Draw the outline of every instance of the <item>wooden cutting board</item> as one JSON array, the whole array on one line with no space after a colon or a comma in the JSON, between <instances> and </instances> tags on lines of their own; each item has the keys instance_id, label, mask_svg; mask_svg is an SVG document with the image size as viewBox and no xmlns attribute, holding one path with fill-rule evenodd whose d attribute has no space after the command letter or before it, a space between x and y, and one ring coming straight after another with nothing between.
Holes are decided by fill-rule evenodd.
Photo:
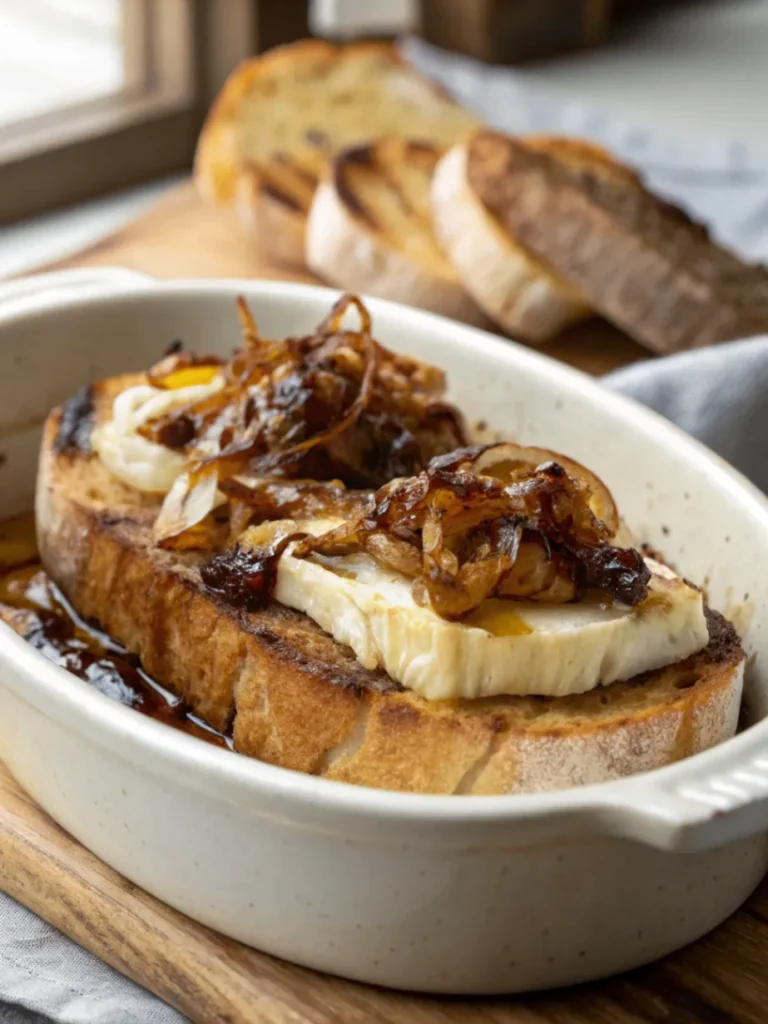
<instances>
[{"instance_id":1,"label":"wooden cutting board","mask_svg":"<svg viewBox=\"0 0 768 1024\"><path fill-rule=\"evenodd\" d=\"M383 1024L389 1022L416 1024L620 1024L766 1024L768 1014L768 883L764 884L746 906L712 935L662 962L617 979L551 995L485 1000L436 999L392 993L323 976L280 962L213 933L163 905L109 869L50 820L0 767L0 887L112 966L148 988L199 1024ZM82 253L42 269L77 266L124 265L164 277L239 276L312 281L311 277L270 267L253 240L245 238L227 216L202 207L189 185L173 190L141 219ZM573 331L545 350L550 354L596 374L643 357L642 349L597 320Z\"/></svg>"},{"instance_id":2,"label":"wooden cutting board","mask_svg":"<svg viewBox=\"0 0 768 1024\"><path fill-rule=\"evenodd\" d=\"M251 277L319 283L318 279L305 272L280 268L270 264L261 252L257 240L244 234L229 213L202 205L190 183L173 189L147 213L123 229L82 252L38 269L47 270L69 267L119 265L141 270L162 277ZM603 321L595 319L568 331L560 338L541 349L547 354L594 374L604 373L648 355L641 347Z\"/></svg>"}]
</instances>

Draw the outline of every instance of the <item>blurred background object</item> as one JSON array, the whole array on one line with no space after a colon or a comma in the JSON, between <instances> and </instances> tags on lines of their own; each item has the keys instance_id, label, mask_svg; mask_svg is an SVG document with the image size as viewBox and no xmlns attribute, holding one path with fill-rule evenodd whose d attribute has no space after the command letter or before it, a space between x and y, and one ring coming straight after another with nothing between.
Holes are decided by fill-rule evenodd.
<instances>
[{"instance_id":1,"label":"blurred background object","mask_svg":"<svg viewBox=\"0 0 768 1024\"><path fill-rule=\"evenodd\" d=\"M446 49L503 64L537 56L551 59L525 63L521 73L547 87L581 90L583 97L672 124L680 110L695 132L700 122L737 129L745 142L768 87L768 5L762 0L715 0L681 3L646 0L23 0L0 0L0 225L188 167L204 115L229 72L241 59L311 33L341 40L373 36L393 38L410 32ZM554 52L601 41L606 45L552 59Z\"/></svg>"},{"instance_id":2,"label":"blurred background object","mask_svg":"<svg viewBox=\"0 0 768 1024\"><path fill-rule=\"evenodd\" d=\"M187 177L202 121L227 76L240 61L279 44L315 34L340 41L408 36L404 53L486 121L510 132L565 132L596 140L637 165L660 187L702 213L741 248L761 255L765 252L762 198L768 185L768 160L763 158L764 97L768 92L768 2L761 0L473 0L0 0L0 277L48 259L48 238L70 251L115 228L172 183ZM600 45L570 47L563 35L569 25ZM541 56L521 62L535 42ZM468 49L500 63L466 57ZM716 188L727 203L711 204ZM546 11L548 41L540 34Z\"/></svg>"},{"instance_id":3,"label":"blurred background object","mask_svg":"<svg viewBox=\"0 0 768 1024\"><path fill-rule=\"evenodd\" d=\"M0 225L189 166L202 119L224 80L238 61L270 47L308 35L308 0L23 0L0 0Z\"/></svg>"},{"instance_id":4,"label":"blurred background object","mask_svg":"<svg viewBox=\"0 0 768 1024\"><path fill-rule=\"evenodd\" d=\"M614 13L614 0L479 0L469 3L464 0L421 0L420 30L424 38L442 47L495 63L511 63L538 57L544 57L573 48L596 45L606 39L610 21Z\"/></svg>"},{"instance_id":5,"label":"blurred background object","mask_svg":"<svg viewBox=\"0 0 768 1024\"><path fill-rule=\"evenodd\" d=\"M418 29L420 18L420 0L310 0L310 27L314 35L341 41L364 37L395 37Z\"/></svg>"},{"instance_id":6,"label":"blurred background object","mask_svg":"<svg viewBox=\"0 0 768 1024\"><path fill-rule=\"evenodd\" d=\"M28 0L24 6L12 0L0 0L0 126L4 129L24 118L32 117L64 107L114 94L128 86L129 62L125 61L123 41L123 16L125 12L120 0L103 0L98 4L85 0Z\"/></svg>"}]
</instances>

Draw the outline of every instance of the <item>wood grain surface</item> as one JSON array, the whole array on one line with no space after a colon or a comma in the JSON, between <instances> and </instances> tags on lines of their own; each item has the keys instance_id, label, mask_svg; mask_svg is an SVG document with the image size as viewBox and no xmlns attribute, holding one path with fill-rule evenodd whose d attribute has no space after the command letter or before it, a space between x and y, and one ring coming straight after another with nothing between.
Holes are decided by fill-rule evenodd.
<instances>
[{"instance_id":1,"label":"wood grain surface","mask_svg":"<svg viewBox=\"0 0 768 1024\"><path fill-rule=\"evenodd\" d=\"M111 870L62 830L22 792L0 766L0 887L118 970L156 993L198 1024L498 1024L765 1024L768 1019L768 882L763 885L742 910L704 940L659 963L614 979L559 992L511 999L441 999L395 993L343 981L289 965L220 936L163 905Z\"/></svg>"},{"instance_id":2,"label":"wood grain surface","mask_svg":"<svg viewBox=\"0 0 768 1024\"><path fill-rule=\"evenodd\" d=\"M658 964L612 980L557 993L514 999L435 999L388 992L327 977L277 961L220 936L168 908L115 873L66 834L29 800L0 766L0 887L127 976L142 984L200 1024L386 1024L648 1024L768 1024L768 882L763 885L743 909L709 937ZM266 264L254 240L246 238L226 215L202 207L189 185L172 191L139 220L85 252L44 269L67 266L125 265L163 277L226 276L313 280ZM595 374L643 357L641 349L606 325L596 321L580 327L545 351Z\"/></svg>"}]
</instances>

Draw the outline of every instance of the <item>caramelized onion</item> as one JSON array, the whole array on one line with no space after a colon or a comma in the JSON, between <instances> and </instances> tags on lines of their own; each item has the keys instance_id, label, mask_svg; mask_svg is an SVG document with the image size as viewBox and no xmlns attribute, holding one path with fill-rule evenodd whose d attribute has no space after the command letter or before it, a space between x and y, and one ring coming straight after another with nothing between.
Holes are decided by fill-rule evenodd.
<instances>
[{"instance_id":1,"label":"caramelized onion","mask_svg":"<svg viewBox=\"0 0 768 1024\"><path fill-rule=\"evenodd\" d=\"M490 445L470 466L473 471L507 482L519 477L521 470L534 470L539 466L552 461L563 467L571 478L583 486L589 493L589 505L595 517L604 523L613 537L619 528L619 514L612 494L599 477L578 462L548 449L507 443Z\"/></svg>"},{"instance_id":2,"label":"caramelized onion","mask_svg":"<svg viewBox=\"0 0 768 1024\"><path fill-rule=\"evenodd\" d=\"M236 301L243 332L243 346L225 366L212 358L178 353L167 358L150 371L149 379L156 387L173 388L208 382L217 374L225 383L216 393L174 409L141 427L140 433L149 441L184 452L188 460L188 477L166 500L155 532L164 544L195 524L200 510L211 505L216 492L240 504L236 517L238 524L262 516L293 515L297 504L319 508L323 503L316 488L311 499L305 486L300 498L273 485L243 486L243 479L279 478L325 482L340 481L345 488L374 488L395 477L410 476L425 469L432 457L465 443L464 424L458 411L444 401L445 377L439 370L383 348L372 337L370 315L358 297L342 295L313 335L274 341L260 337L253 315L242 297ZM359 500L340 500L339 515L352 515L359 507ZM357 331L342 326L348 310L355 309L360 321ZM249 518L245 506L254 508Z\"/></svg>"},{"instance_id":3,"label":"caramelized onion","mask_svg":"<svg viewBox=\"0 0 768 1024\"><path fill-rule=\"evenodd\" d=\"M611 544L619 521L610 494L597 476L547 450L500 444L465 448L433 459L425 473L380 488L368 509L323 536L304 538L293 551L297 558L316 553L336 556L364 550L385 566L414 579L414 598L447 619L464 619L489 597L550 602L576 601L589 589L599 590L633 606L645 597L650 572L636 550ZM599 495L597 506L606 518L599 518L595 510L595 494ZM550 458L539 463L542 451ZM575 469L572 476L562 462Z\"/></svg>"},{"instance_id":4,"label":"caramelized onion","mask_svg":"<svg viewBox=\"0 0 768 1024\"><path fill-rule=\"evenodd\" d=\"M203 522L217 504L217 480L215 470L198 474L183 473L179 476L166 496L153 528L153 537L156 543L162 547L181 548L211 547L210 536L202 527Z\"/></svg>"},{"instance_id":5,"label":"caramelized onion","mask_svg":"<svg viewBox=\"0 0 768 1024\"><path fill-rule=\"evenodd\" d=\"M298 533L287 533L276 540L270 547L260 550L245 548L238 545L215 556L201 568L201 577L205 585L212 591L222 596L234 605L253 611L265 605L271 596L276 584L278 566L280 557L291 542L305 535Z\"/></svg>"},{"instance_id":6,"label":"caramelized onion","mask_svg":"<svg viewBox=\"0 0 768 1024\"><path fill-rule=\"evenodd\" d=\"M290 480L278 477L253 477L239 476L221 482L220 488L231 504L241 504L248 509L248 524L283 518L302 520L325 517L344 518L358 514L369 506L371 491L348 490L341 481Z\"/></svg>"}]
</instances>

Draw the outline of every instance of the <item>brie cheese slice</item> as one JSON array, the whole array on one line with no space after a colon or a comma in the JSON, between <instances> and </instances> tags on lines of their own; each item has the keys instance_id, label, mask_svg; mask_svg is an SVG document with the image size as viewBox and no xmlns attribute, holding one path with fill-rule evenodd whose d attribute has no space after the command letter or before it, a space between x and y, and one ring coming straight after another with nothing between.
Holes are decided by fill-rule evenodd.
<instances>
[{"instance_id":1,"label":"brie cheese slice","mask_svg":"<svg viewBox=\"0 0 768 1024\"><path fill-rule=\"evenodd\" d=\"M709 640L701 593L659 562L647 561L652 574L646 599L633 609L591 596L579 603L550 605L533 602L488 600L465 622L449 622L413 601L411 579L383 568L366 554L332 557L293 558L291 545L280 560L274 597L278 602L305 613L340 643L349 645L362 665L369 669L383 668L393 679L425 698L435 700L488 697L502 694L561 696L576 694L679 661L703 648ZM335 526L333 521L317 520L310 522L277 521L249 529L240 540L243 546L262 549L287 532L299 529L319 535Z\"/></svg>"}]
</instances>

